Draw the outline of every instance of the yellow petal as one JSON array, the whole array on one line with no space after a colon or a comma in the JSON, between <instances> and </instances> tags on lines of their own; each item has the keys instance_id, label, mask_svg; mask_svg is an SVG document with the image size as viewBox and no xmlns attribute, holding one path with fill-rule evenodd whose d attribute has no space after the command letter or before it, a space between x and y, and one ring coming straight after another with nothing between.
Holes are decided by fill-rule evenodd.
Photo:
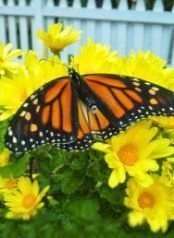
<instances>
[{"instance_id":1,"label":"yellow petal","mask_svg":"<svg viewBox=\"0 0 174 238\"><path fill-rule=\"evenodd\" d=\"M10 59L14 58L23 54L22 50L18 49L14 50L5 57L6 60L10 60Z\"/></svg>"},{"instance_id":2,"label":"yellow petal","mask_svg":"<svg viewBox=\"0 0 174 238\"><path fill-rule=\"evenodd\" d=\"M118 186L119 183L123 183L124 182L126 177L125 172L124 170L120 171L121 170L113 170L109 178L108 183L111 188L113 188L117 186Z\"/></svg>"},{"instance_id":3,"label":"yellow petal","mask_svg":"<svg viewBox=\"0 0 174 238\"><path fill-rule=\"evenodd\" d=\"M145 173L139 172L141 173L136 173L138 174L134 175L134 177L137 181L142 187L148 187L154 183L152 182L154 182L152 177L146 173Z\"/></svg>"},{"instance_id":4,"label":"yellow petal","mask_svg":"<svg viewBox=\"0 0 174 238\"><path fill-rule=\"evenodd\" d=\"M10 43L8 43L4 48L4 57L6 57L6 56L12 48L12 44Z\"/></svg>"},{"instance_id":5,"label":"yellow petal","mask_svg":"<svg viewBox=\"0 0 174 238\"><path fill-rule=\"evenodd\" d=\"M119 161L117 157L114 153L109 153L105 155L105 160L108 165L109 168L113 169L117 169L119 167L121 166L119 165L123 166Z\"/></svg>"},{"instance_id":6,"label":"yellow petal","mask_svg":"<svg viewBox=\"0 0 174 238\"><path fill-rule=\"evenodd\" d=\"M110 145L99 142L97 142L93 144L91 148L96 150L100 150L99 151L107 153L110 152Z\"/></svg>"},{"instance_id":7,"label":"yellow petal","mask_svg":"<svg viewBox=\"0 0 174 238\"><path fill-rule=\"evenodd\" d=\"M39 185L37 180L34 180L33 184L32 185L32 190L35 196L38 196L39 192Z\"/></svg>"},{"instance_id":8,"label":"yellow petal","mask_svg":"<svg viewBox=\"0 0 174 238\"><path fill-rule=\"evenodd\" d=\"M8 111L4 111L4 112L0 114L0 121L6 120L8 118L13 114L14 114L14 111L12 110L6 110Z\"/></svg>"},{"instance_id":9,"label":"yellow petal","mask_svg":"<svg viewBox=\"0 0 174 238\"><path fill-rule=\"evenodd\" d=\"M46 186L41 192L39 195L39 200L41 200L45 195L48 191L50 187L48 186Z\"/></svg>"},{"instance_id":10,"label":"yellow petal","mask_svg":"<svg viewBox=\"0 0 174 238\"><path fill-rule=\"evenodd\" d=\"M8 162L10 158L10 152L7 148L3 148L5 149L0 153L0 167L2 167L8 164Z\"/></svg>"},{"instance_id":11,"label":"yellow petal","mask_svg":"<svg viewBox=\"0 0 174 238\"><path fill-rule=\"evenodd\" d=\"M130 212L128 216L128 221L130 225L130 226L134 227L138 225L141 225L143 223L144 219L144 214L140 212L132 211L134 212Z\"/></svg>"},{"instance_id":12,"label":"yellow petal","mask_svg":"<svg viewBox=\"0 0 174 238\"><path fill-rule=\"evenodd\" d=\"M143 159L148 157L149 156L151 158L161 158L172 154L173 151L174 153L174 151L171 150L169 146L170 142L170 140L168 139L157 139L151 142L145 147L141 150L141 158Z\"/></svg>"},{"instance_id":13,"label":"yellow petal","mask_svg":"<svg viewBox=\"0 0 174 238\"><path fill-rule=\"evenodd\" d=\"M139 167L139 170L141 170L145 172L148 171L157 171L159 169L159 165L158 164L155 160L145 159L146 160L141 160L137 162L137 166Z\"/></svg>"}]
</instances>

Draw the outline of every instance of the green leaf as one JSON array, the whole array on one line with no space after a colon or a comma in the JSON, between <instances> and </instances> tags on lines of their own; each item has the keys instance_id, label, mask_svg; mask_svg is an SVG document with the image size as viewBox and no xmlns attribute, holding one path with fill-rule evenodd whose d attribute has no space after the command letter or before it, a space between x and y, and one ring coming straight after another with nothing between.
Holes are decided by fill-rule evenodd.
<instances>
[{"instance_id":1,"label":"green leaf","mask_svg":"<svg viewBox=\"0 0 174 238\"><path fill-rule=\"evenodd\" d=\"M118 186L117 188L113 189L111 188L107 185L103 185L99 190L100 197L106 199L109 203L114 204L123 204L123 200L125 188L122 186Z\"/></svg>"},{"instance_id":2,"label":"green leaf","mask_svg":"<svg viewBox=\"0 0 174 238\"><path fill-rule=\"evenodd\" d=\"M0 168L0 174L4 177L10 177L8 176L18 177L24 175L25 172L27 168L30 157L30 155L29 154L25 154L22 158L18 158L18 160L13 160L13 162L9 163L7 166L3 167Z\"/></svg>"},{"instance_id":3,"label":"green leaf","mask_svg":"<svg viewBox=\"0 0 174 238\"><path fill-rule=\"evenodd\" d=\"M87 162L87 158L84 158L82 154L80 157L77 157L71 161L70 166L69 164L70 169L74 170L78 170L76 171L83 169L85 166Z\"/></svg>"},{"instance_id":4,"label":"green leaf","mask_svg":"<svg viewBox=\"0 0 174 238\"><path fill-rule=\"evenodd\" d=\"M7 129L8 123L8 121L2 121L4 122L0 122L0 151L2 151L5 146L4 144L4 140Z\"/></svg>"},{"instance_id":5,"label":"green leaf","mask_svg":"<svg viewBox=\"0 0 174 238\"><path fill-rule=\"evenodd\" d=\"M82 185L84 177L80 174L67 170L67 171L60 175L59 178L60 179L59 182L60 182L59 186L60 186L63 193L67 194L71 194L75 192L77 190L78 190L81 185Z\"/></svg>"},{"instance_id":6,"label":"green leaf","mask_svg":"<svg viewBox=\"0 0 174 238\"><path fill-rule=\"evenodd\" d=\"M67 210L73 214L76 218L77 220L79 219L83 219L88 221L97 220L98 220L100 216L99 215L99 204L97 200L92 198L76 198L76 199L69 202L66 208L66 210Z\"/></svg>"}]
</instances>

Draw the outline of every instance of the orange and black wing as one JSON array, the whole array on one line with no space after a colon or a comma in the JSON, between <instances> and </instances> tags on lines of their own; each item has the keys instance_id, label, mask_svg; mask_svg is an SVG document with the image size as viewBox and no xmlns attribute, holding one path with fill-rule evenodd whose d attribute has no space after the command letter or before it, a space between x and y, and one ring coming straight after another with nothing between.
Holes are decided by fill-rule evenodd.
<instances>
[{"instance_id":1,"label":"orange and black wing","mask_svg":"<svg viewBox=\"0 0 174 238\"><path fill-rule=\"evenodd\" d=\"M15 152L22 152L27 151L36 147L42 144L50 143L55 144L64 144L69 143L75 140L76 131L76 127L77 101L76 94L73 90L71 83L68 77L64 77L52 81L48 83L31 95L25 102L18 111L12 120L8 129L6 137L6 143L9 149Z\"/></svg>"},{"instance_id":2,"label":"orange and black wing","mask_svg":"<svg viewBox=\"0 0 174 238\"><path fill-rule=\"evenodd\" d=\"M107 74L92 74L82 76L82 80L86 83L82 86L85 87L85 92L89 99L95 102L96 106L96 110L94 111L89 109L85 103L80 100L80 94L78 100L78 128L76 138L76 140L70 144L58 145L60 147L69 150L81 150L89 148L92 143L97 139L106 139L122 131L130 125L140 119L146 118L151 115L173 115L174 111L173 107L174 103L174 96L173 92L148 82L138 79L133 78Z\"/></svg>"},{"instance_id":3,"label":"orange and black wing","mask_svg":"<svg viewBox=\"0 0 174 238\"><path fill-rule=\"evenodd\" d=\"M124 129L137 120L145 118L156 115L170 116L174 115L174 93L171 91L152 83L135 78L124 76L115 75L107 74L92 74L90 75L84 75L83 79L90 91L90 95L95 101L98 109L107 122L108 123L102 123L103 127L99 128L100 123L98 123L98 130L102 138L105 139L115 134ZM101 120L101 116L95 115Z\"/></svg>"},{"instance_id":4,"label":"orange and black wing","mask_svg":"<svg viewBox=\"0 0 174 238\"><path fill-rule=\"evenodd\" d=\"M77 92L68 77L57 79L45 85L29 97L19 110L13 119L8 129L6 140L7 147L14 152L23 152L34 148L39 145L48 143L55 144L59 147L68 150L83 150L89 148L97 136L102 139L106 139L123 130L132 123L140 119L145 118L151 115L174 115L174 93L168 90L151 83L138 79L133 78L107 74L92 74L82 76L83 86L87 97L95 102L96 110L92 110L84 103L84 95L80 95L80 90Z\"/></svg>"},{"instance_id":5,"label":"orange and black wing","mask_svg":"<svg viewBox=\"0 0 174 238\"><path fill-rule=\"evenodd\" d=\"M107 131L110 125L110 123L106 116L97 108L95 112L91 111L78 97L77 106L77 113L78 123L76 136L76 140L70 143L64 144L57 143L57 147L68 150L85 150L89 148L94 142L98 134L99 138L101 138L101 133ZM114 128L113 127L113 131L118 129Z\"/></svg>"},{"instance_id":6,"label":"orange and black wing","mask_svg":"<svg viewBox=\"0 0 174 238\"><path fill-rule=\"evenodd\" d=\"M102 139L106 139L124 130L131 124L139 120L152 115L174 115L174 93L166 89L149 82L144 81L140 79L130 77L106 74L91 74L82 76L82 80L86 83L82 86L86 87L86 90L88 97L95 101L97 109L94 111L90 110L78 97L78 129L75 141L69 144L59 145L58 146L67 150L83 150L89 148L96 138Z\"/></svg>"}]
</instances>

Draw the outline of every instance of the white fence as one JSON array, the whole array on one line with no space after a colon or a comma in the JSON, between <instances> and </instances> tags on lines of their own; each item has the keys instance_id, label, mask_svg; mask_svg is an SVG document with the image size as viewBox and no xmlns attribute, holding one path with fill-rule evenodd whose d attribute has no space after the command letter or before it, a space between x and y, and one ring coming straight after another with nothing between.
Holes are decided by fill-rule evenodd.
<instances>
[{"instance_id":1,"label":"white fence","mask_svg":"<svg viewBox=\"0 0 174 238\"><path fill-rule=\"evenodd\" d=\"M132 50L138 51L139 49L150 50L164 58L170 65L174 65L174 10L169 12L163 10L162 0L156 0L153 10L146 10L144 4L144 0L138 0L134 10L128 9L128 5L126 0L120 0L118 7L113 9L110 0L103 0L103 4L101 8L97 8L95 4L95 0L87 0L87 7L82 7L80 0L73 0L73 6L69 7L66 0L60 0L58 5L52 0L32 0L28 1L22 0L14 1L16 0L0 0L0 40L4 43L11 42L15 48L21 48L25 51L32 48L37 51L40 55L43 49L43 46L35 36L37 29L46 29L49 24L59 21L63 22L66 25L71 24L77 29L83 29L83 35L81 40L62 52L62 57L65 61L69 55L77 54L78 51L81 45L85 43L88 37L91 37L94 41L111 45L112 49L118 51L120 55L126 55Z\"/></svg>"}]
</instances>

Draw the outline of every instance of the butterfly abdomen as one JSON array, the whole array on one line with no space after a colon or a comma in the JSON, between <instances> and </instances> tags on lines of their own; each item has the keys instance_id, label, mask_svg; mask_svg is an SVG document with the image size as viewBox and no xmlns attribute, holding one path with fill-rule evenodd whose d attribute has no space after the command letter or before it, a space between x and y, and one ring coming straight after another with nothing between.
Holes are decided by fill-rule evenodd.
<instances>
[{"instance_id":1,"label":"butterfly abdomen","mask_svg":"<svg viewBox=\"0 0 174 238\"><path fill-rule=\"evenodd\" d=\"M71 71L69 73L70 79L72 83L74 88L76 91L79 98L88 108L90 110L94 112L97 108L97 105L94 99L91 95L91 92L88 86L83 80L82 78L75 70L71 69Z\"/></svg>"}]
</instances>

